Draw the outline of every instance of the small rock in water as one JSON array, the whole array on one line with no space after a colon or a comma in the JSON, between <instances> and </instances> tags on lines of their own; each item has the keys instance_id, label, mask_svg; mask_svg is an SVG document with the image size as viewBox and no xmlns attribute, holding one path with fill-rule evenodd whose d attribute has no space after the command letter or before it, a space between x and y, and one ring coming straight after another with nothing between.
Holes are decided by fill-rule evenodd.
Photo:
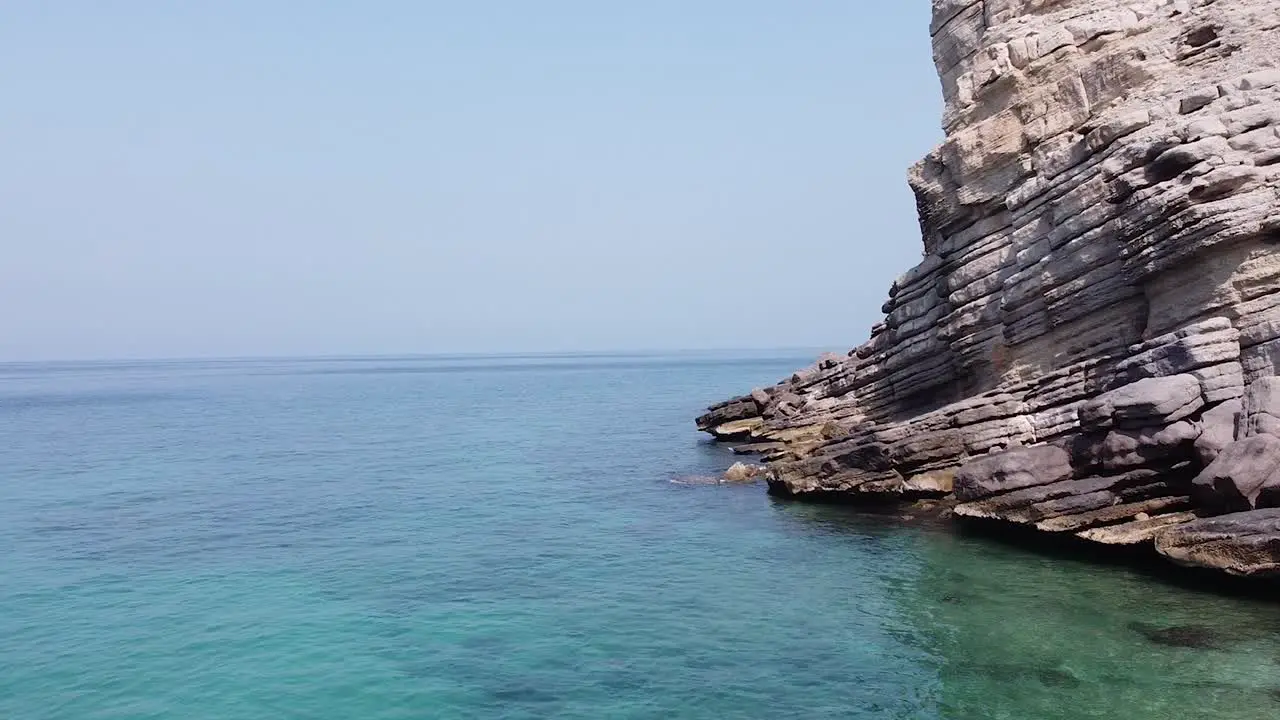
<instances>
[{"instance_id":1,"label":"small rock in water","mask_svg":"<svg viewBox=\"0 0 1280 720\"><path fill-rule=\"evenodd\" d=\"M765 471L765 467L738 462L731 466L724 474L722 482L729 483L741 483L754 481L760 478Z\"/></svg>"},{"instance_id":2,"label":"small rock in water","mask_svg":"<svg viewBox=\"0 0 1280 720\"><path fill-rule=\"evenodd\" d=\"M1142 635L1152 643L1172 647L1178 647L1198 649L1213 649L1220 648L1222 644L1221 639L1212 629L1204 626L1192 625L1176 626L1163 628L1138 622L1130 623L1130 628Z\"/></svg>"},{"instance_id":3,"label":"small rock in water","mask_svg":"<svg viewBox=\"0 0 1280 720\"><path fill-rule=\"evenodd\" d=\"M527 686L517 686L517 687L498 689L489 692L492 697L503 702L522 703L548 703L557 701L559 698L555 695L535 687Z\"/></svg>"},{"instance_id":4,"label":"small rock in water","mask_svg":"<svg viewBox=\"0 0 1280 720\"><path fill-rule=\"evenodd\" d=\"M1068 670L1057 668L1042 668L1037 671L1037 675L1042 684L1048 687L1062 687L1067 688L1078 687L1081 683L1080 679Z\"/></svg>"}]
</instances>

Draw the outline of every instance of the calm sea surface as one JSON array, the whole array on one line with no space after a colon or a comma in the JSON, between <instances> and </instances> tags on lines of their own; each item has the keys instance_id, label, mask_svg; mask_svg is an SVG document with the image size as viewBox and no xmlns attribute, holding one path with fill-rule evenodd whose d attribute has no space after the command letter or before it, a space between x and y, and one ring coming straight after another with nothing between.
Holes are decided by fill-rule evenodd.
<instances>
[{"instance_id":1,"label":"calm sea surface","mask_svg":"<svg viewBox=\"0 0 1280 720\"><path fill-rule=\"evenodd\" d=\"M519 718L1011 718L1280 718L1280 606L1172 587L1128 569L1090 565L884 518L771 500L760 487L681 486L678 476L721 471L733 458L699 439L691 420L706 403L776 379L809 359L797 356L677 355L0 365L0 718L7 720Z\"/></svg>"}]
</instances>

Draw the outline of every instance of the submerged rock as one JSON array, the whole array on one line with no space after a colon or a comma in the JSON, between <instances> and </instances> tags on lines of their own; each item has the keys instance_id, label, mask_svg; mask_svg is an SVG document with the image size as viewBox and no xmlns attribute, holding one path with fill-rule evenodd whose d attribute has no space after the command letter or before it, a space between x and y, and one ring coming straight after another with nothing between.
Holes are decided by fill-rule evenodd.
<instances>
[{"instance_id":1,"label":"submerged rock","mask_svg":"<svg viewBox=\"0 0 1280 720\"><path fill-rule=\"evenodd\" d=\"M1068 670L1060 668L1042 668L1036 671L1037 679L1044 685L1048 687L1069 688L1078 688L1082 683L1079 677L1074 673Z\"/></svg>"},{"instance_id":2,"label":"submerged rock","mask_svg":"<svg viewBox=\"0 0 1280 720\"><path fill-rule=\"evenodd\" d=\"M1219 649L1225 645L1223 638L1211 628L1198 625L1187 625L1168 627L1161 627L1139 622L1129 624L1129 628L1137 632L1154 644L1173 647L1179 647L1199 649Z\"/></svg>"},{"instance_id":3,"label":"submerged rock","mask_svg":"<svg viewBox=\"0 0 1280 720\"><path fill-rule=\"evenodd\" d=\"M1155 543L1170 559L1250 575L1266 572L1276 558L1263 510L1280 504L1280 450L1280 285L1280 39L1275 30L1280 0L1200 1L1061 0L1050 3L933 4L932 43L944 101L944 141L909 171L922 231L924 259L894 282L869 340L843 356L828 355L775 384L710 407L697 426L717 438L769 444L769 491L785 497L854 501L956 496L956 514L1025 525L1107 545ZM1251 511L1233 521L1197 517L1227 511Z\"/></svg>"}]
</instances>

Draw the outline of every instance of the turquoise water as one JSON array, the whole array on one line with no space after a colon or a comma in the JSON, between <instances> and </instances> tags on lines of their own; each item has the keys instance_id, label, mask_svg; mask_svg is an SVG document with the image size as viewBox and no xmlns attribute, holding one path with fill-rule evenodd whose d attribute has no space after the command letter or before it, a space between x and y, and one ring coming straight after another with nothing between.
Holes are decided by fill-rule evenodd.
<instances>
[{"instance_id":1,"label":"turquoise water","mask_svg":"<svg viewBox=\"0 0 1280 720\"><path fill-rule=\"evenodd\" d=\"M805 362L805 357L682 355L3 365L0 374L0 719L454 718L1280 718L1280 604L1181 589L1133 571L1043 555L913 522L771 500L760 487L689 486L671 480L725 468L734 458L698 438L691 419L705 403L778 377Z\"/></svg>"}]
</instances>

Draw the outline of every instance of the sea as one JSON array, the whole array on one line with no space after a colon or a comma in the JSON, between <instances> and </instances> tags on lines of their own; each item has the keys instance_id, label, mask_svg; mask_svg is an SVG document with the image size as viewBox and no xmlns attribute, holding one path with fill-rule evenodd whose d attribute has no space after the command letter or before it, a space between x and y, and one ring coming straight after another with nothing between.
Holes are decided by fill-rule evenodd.
<instances>
[{"instance_id":1,"label":"sea","mask_svg":"<svg viewBox=\"0 0 1280 720\"><path fill-rule=\"evenodd\" d=\"M0 717L5 720L460 719L857 719L1280 718L1280 602L1172 580L1135 564L1095 562L886 513L776 500L762 486L702 484L736 459L698 434L692 420L707 404L781 378L811 360L807 353L781 352L469 357L390 357L155 362L0 364Z\"/></svg>"}]
</instances>

